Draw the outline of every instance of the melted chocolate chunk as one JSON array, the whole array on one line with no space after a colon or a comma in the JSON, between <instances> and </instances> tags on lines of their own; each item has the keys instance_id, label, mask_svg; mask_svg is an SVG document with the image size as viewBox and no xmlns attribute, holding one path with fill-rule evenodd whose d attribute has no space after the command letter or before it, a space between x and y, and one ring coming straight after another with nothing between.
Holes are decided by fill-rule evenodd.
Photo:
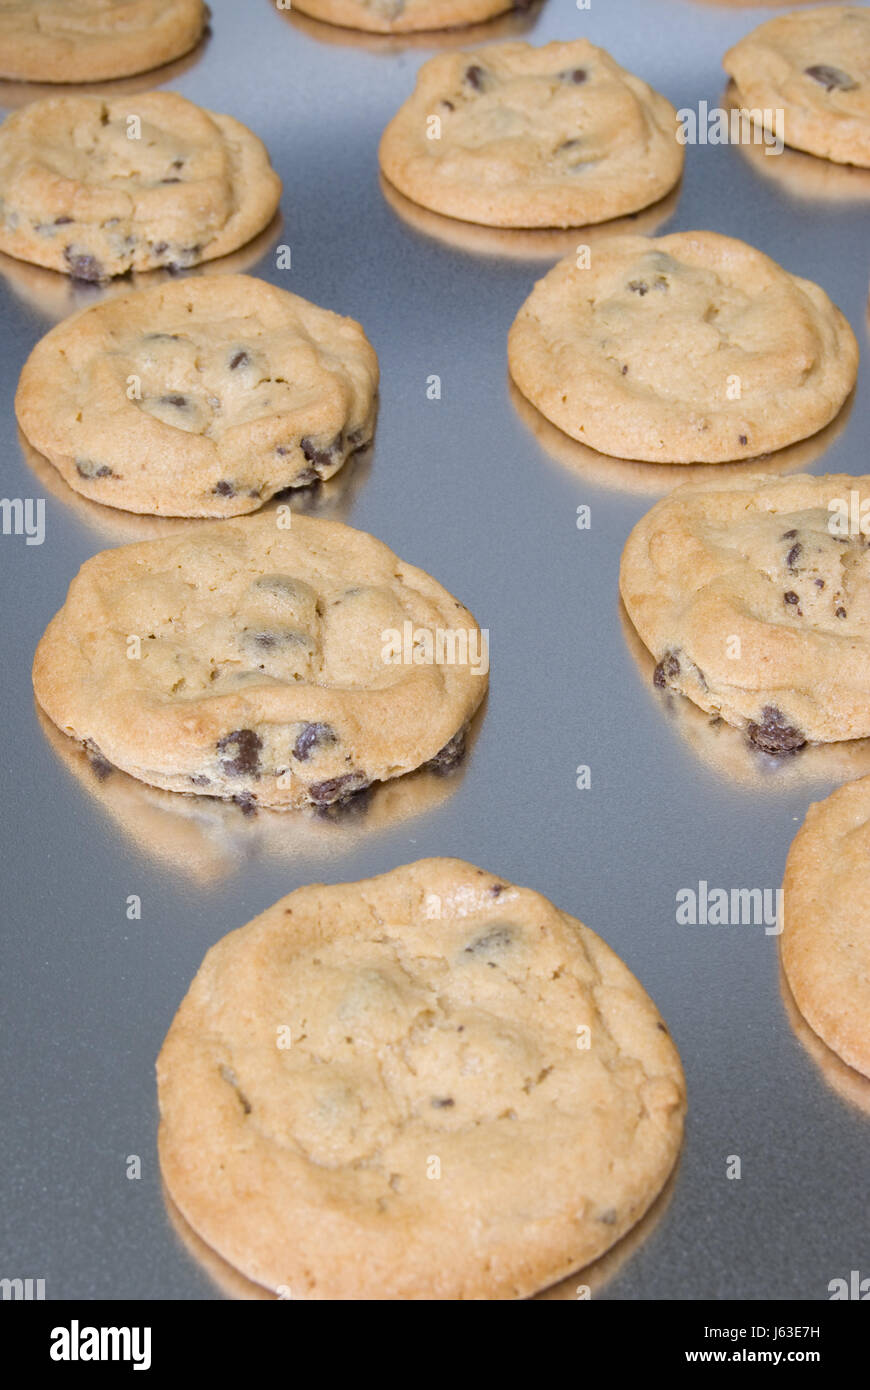
<instances>
[{"instance_id":1,"label":"melted chocolate chunk","mask_svg":"<svg viewBox=\"0 0 870 1390\"><path fill-rule=\"evenodd\" d=\"M438 776L444 776L453 771L463 759L466 749L466 727L457 732L439 752L424 765Z\"/></svg>"},{"instance_id":2,"label":"melted chocolate chunk","mask_svg":"<svg viewBox=\"0 0 870 1390\"><path fill-rule=\"evenodd\" d=\"M293 748L293 756L299 761L307 761L314 749L333 744L338 743L338 736L330 725L326 723L315 722L305 724L298 736Z\"/></svg>"},{"instance_id":3,"label":"melted chocolate chunk","mask_svg":"<svg viewBox=\"0 0 870 1390\"><path fill-rule=\"evenodd\" d=\"M804 71L807 76L824 87L829 92L834 90L845 91L855 90L859 86L858 82L847 73L836 67L824 64L809 66Z\"/></svg>"},{"instance_id":4,"label":"melted chocolate chunk","mask_svg":"<svg viewBox=\"0 0 870 1390\"><path fill-rule=\"evenodd\" d=\"M799 604L799 597L797 593L793 591L786 591L783 596L786 603L792 606L795 606Z\"/></svg>"},{"instance_id":5,"label":"melted chocolate chunk","mask_svg":"<svg viewBox=\"0 0 870 1390\"><path fill-rule=\"evenodd\" d=\"M845 618L847 615L846 609L839 605L835 611L835 616L839 619Z\"/></svg>"},{"instance_id":6,"label":"melted chocolate chunk","mask_svg":"<svg viewBox=\"0 0 870 1390\"><path fill-rule=\"evenodd\" d=\"M159 404L171 406L178 409L182 409L187 407L189 403L188 398L180 394L170 394L159 397Z\"/></svg>"},{"instance_id":7,"label":"melted chocolate chunk","mask_svg":"<svg viewBox=\"0 0 870 1390\"><path fill-rule=\"evenodd\" d=\"M452 1108L455 1104L455 1100L449 1097L441 1098L432 1098L431 1103L432 1108Z\"/></svg>"},{"instance_id":8,"label":"melted chocolate chunk","mask_svg":"<svg viewBox=\"0 0 870 1390\"><path fill-rule=\"evenodd\" d=\"M798 559L802 552L802 545L798 542L791 547L786 558L786 565L790 570L794 570Z\"/></svg>"},{"instance_id":9,"label":"melted chocolate chunk","mask_svg":"<svg viewBox=\"0 0 870 1390\"><path fill-rule=\"evenodd\" d=\"M748 443L748 437L744 433L738 436L738 441L741 446L746 446Z\"/></svg>"},{"instance_id":10,"label":"melted chocolate chunk","mask_svg":"<svg viewBox=\"0 0 870 1390\"><path fill-rule=\"evenodd\" d=\"M58 226L70 224L74 220L72 216L67 215L63 215L54 219L53 225Z\"/></svg>"},{"instance_id":11,"label":"melted chocolate chunk","mask_svg":"<svg viewBox=\"0 0 870 1390\"><path fill-rule=\"evenodd\" d=\"M76 470L81 477L87 479L115 477L116 476L110 466L103 464L99 464L91 460L85 459L76 459Z\"/></svg>"},{"instance_id":12,"label":"melted chocolate chunk","mask_svg":"<svg viewBox=\"0 0 870 1390\"><path fill-rule=\"evenodd\" d=\"M217 483L212 492L223 497L231 498L236 496L236 491L234 486L230 481L222 480Z\"/></svg>"},{"instance_id":13,"label":"melted chocolate chunk","mask_svg":"<svg viewBox=\"0 0 870 1390\"><path fill-rule=\"evenodd\" d=\"M464 953L478 956L501 955L512 946L515 934L514 929L508 925L494 925L473 939L464 949Z\"/></svg>"},{"instance_id":14,"label":"melted chocolate chunk","mask_svg":"<svg viewBox=\"0 0 870 1390\"><path fill-rule=\"evenodd\" d=\"M181 182L180 178L173 176L165 177L159 181L162 185L177 184Z\"/></svg>"},{"instance_id":15,"label":"melted chocolate chunk","mask_svg":"<svg viewBox=\"0 0 870 1390\"><path fill-rule=\"evenodd\" d=\"M771 704L762 709L760 722L749 724L747 731L750 741L766 753L774 754L795 752L807 742L804 735L796 728L787 724L783 712Z\"/></svg>"},{"instance_id":16,"label":"melted chocolate chunk","mask_svg":"<svg viewBox=\"0 0 870 1390\"><path fill-rule=\"evenodd\" d=\"M249 365L250 361L249 354L243 350L239 350L230 358L229 365L230 370L235 370L241 367Z\"/></svg>"},{"instance_id":17,"label":"melted chocolate chunk","mask_svg":"<svg viewBox=\"0 0 870 1390\"><path fill-rule=\"evenodd\" d=\"M666 688L681 672L680 662L673 652L666 654L656 666L653 675L653 684L659 688Z\"/></svg>"},{"instance_id":18,"label":"melted chocolate chunk","mask_svg":"<svg viewBox=\"0 0 870 1390\"><path fill-rule=\"evenodd\" d=\"M342 443L342 436L340 433L325 447L317 445L310 437L301 438L300 445L304 457L312 466L316 473L318 469L328 467L334 462L336 455L340 452Z\"/></svg>"},{"instance_id":19,"label":"melted chocolate chunk","mask_svg":"<svg viewBox=\"0 0 870 1390\"><path fill-rule=\"evenodd\" d=\"M363 773L349 773L311 786L308 790L309 797L316 806L329 806L352 797L357 793L363 790L369 785L368 780Z\"/></svg>"},{"instance_id":20,"label":"melted chocolate chunk","mask_svg":"<svg viewBox=\"0 0 870 1390\"><path fill-rule=\"evenodd\" d=\"M116 770L114 765L108 760L97 745L91 740L86 740L84 745L90 766L99 782L103 782Z\"/></svg>"},{"instance_id":21,"label":"melted chocolate chunk","mask_svg":"<svg viewBox=\"0 0 870 1390\"><path fill-rule=\"evenodd\" d=\"M211 784L211 780L208 776L200 774L201 775L193 775L189 777L190 784L200 787L204 787Z\"/></svg>"},{"instance_id":22,"label":"melted chocolate chunk","mask_svg":"<svg viewBox=\"0 0 870 1390\"><path fill-rule=\"evenodd\" d=\"M259 754L262 748L262 740L256 732L250 729L241 729L228 734L218 742L217 748L221 770L227 777L259 777Z\"/></svg>"},{"instance_id":23,"label":"melted chocolate chunk","mask_svg":"<svg viewBox=\"0 0 870 1390\"><path fill-rule=\"evenodd\" d=\"M260 654L287 648L311 645L310 640L305 634L289 628L274 628L258 630L245 629L240 638L240 644L246 651L255 654Z\"/></svg>"},{"instance_id":24,"label":"melted chocolate chunk","mask_svg":"<svg viewBox=\"0 0 870 1390\"><path fill-rule=\"evenodd\" d=\"M564 79L578 85L586 82L588 78L588 71L582 68L577 68L562 75Z\"/></svg>"},{"instance_id":25,"label":"melted chocolate chunk","mask_svg":"<svg viewBox=\"0 0 870 1390\"><path fill-rule=\"evenodd\" d=\"M646 280L634 280L628 283L628 289L642 297L646 296L651 290L663 292L668 290L669 287L667 279L664 275L658 275L650 282Z\"/></svg>"},{"instance_id":26,"label":"melted chocolate chunk","mask_svg":"<svg viewBox=\"0 0 870 1390\"><path fill-rule=\"evenodd\" d=\"M785 540L788 539L793 539L797 537L798 533L797 529L791 529L782 534L781 539Z\"/></svg>"},{"instance_id":27,"label":"melted chocolate chunk","mask_svg":"<svg viewBox=\"0 0 870 1390\"><path fill-rule=\"evenodd\" d=\"M482 67L474 63L467 68L464 75L464 79L474 90L479 91L483 89L485 73Z\"/></svg>"},{"instance_id":28,"label":"melted chocolate chunk","mask_svg":"<svg viewBox=\"0 0 870 1390\"><path fill-rule=\"evenodd\" d=\"M90 283L97 283L107 278L104 270L101 264L94 256L75 252L71 246L67 246L64 251L64 258L69 269L69 273L73 278Z\"/></svg>"},{"instance_id":29,"label":"melted chocolate chunk","mask_svg":"<svg viewBox=\"0 0 870 1390\"><path fill-rule=\"evenodd\" d=\"M246 791L232 797L232 802L237 805L245 816L255 816L257 813L257 804L256 797L251 793Z\"/></svg>"}]
</instances>

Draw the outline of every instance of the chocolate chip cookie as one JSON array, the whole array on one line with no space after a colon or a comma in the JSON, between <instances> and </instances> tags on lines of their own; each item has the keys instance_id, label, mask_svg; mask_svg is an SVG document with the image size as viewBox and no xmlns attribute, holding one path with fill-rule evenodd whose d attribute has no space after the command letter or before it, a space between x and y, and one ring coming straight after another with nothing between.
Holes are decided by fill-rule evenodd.
<instances>
[{"instance_id":1,"label":"chocolate chip cookie","mask_svg":"<svg viewBox=\"0 0 870 1390\"><path fill-rule=\"evenodd\" d=\"M654 506L633 529L623 552L619 585L626 610L642 641L656 659L655 684L681 692L699 706L744 730L751 742L766 753L785 755L809 743L828 743L870 736L870 548L867 534L852 525L852 492L866 499L865 517L870 515L870 478L840 475L750 476L721 483L687 484Z\"/></svg>"},{"instance_id":2,"label":"chocolate chip cookie","mask_svg":"<svg viewBox=\"0 0 870 1390\"><path fill-rule=\"evenodd\" d=\"M69 84L119 78L149 70L186 54L200 41L209 13L203 0L73 0L0 0L0 77L28 81Z\"/></svg>"},{"instance_id":3,"label":"chocolate chip cookie","mask_svg":"<svg viewBox=\"0 0 870 1390\"><path fill-rule=\"evenodd\" d=\"M865 777L840 788L823 801L812 805L789 851L784 880L784 924L781 940L782 965L796 1004L816 1034L850 1066L870 1077L870 944L866 900L867 865L870 860L870 778Z\"/></svg>"},{"instance_id":4,"label":"chocolate chip cookie","mask_svg":"<svg viewBox=\"0 0 870 1390\"><path fill-rule=\"evenodd\" d=\"M301 887L210 949L172 1023L157 1062L160 1166L171 1197L198 1235L248 1277L294 1299L507 1299L526 1296L601 1255L638 1221L668 1179L681 1143L686 1093L679 1055L650 997L601 937L539 895L456 859L427 859L362 882Z\"/></svg>"},{"instance_id":5,"label":"chocolate chip cookie","mask_svg":"<svg viewBox=\"0 0 870 1390\"><path fill-rule=\"evenodd\" d=\"M282 185L259 138L233 117L208 112L173 92L153 92L105 99L89 95L65 95L38 100L7 117L0 128L0 251L93 283L133 271L187 267L225 255L250 241L274 216Z\"/></svg>"},{"instance_id":6,"label":"chocolate chip cookie","mask_svg":"<svg viewBox=\"0 0 870 1390\"><path fill-rule=\"evenodd\" d=\"M538 410L567 434L603 453L650 463L719 463L755 457L812 436L836 416L851 391L857 376L858 346L847 320L818 285L793 275L747 243L704 230L653 238L622 236L597 241L588 260L567 256L536 284L511 327L508 346L510 370L516 385Z\"/></svg>"},{"instance_id":7,"label":"chocolate chip cookie","mask_svg":"<svg viewBox=\"0 0 870 1390\"><path fill-rule=\"evenodd\" d=\"M254 517L190 527L169 537L103 551L85 563L37 648L33 676L37 701L58 727L134 777L167 790L239 800L246 807L330 806L368 787L431 763L443 771L462 756L465 727L486 693L489 663L488 639L469 612L430 576L400 560L384 543L340 523L309 519L283 507Z\"/></svg>"},{"instance_id":8,"label":"chocolate chip cookie","mask_svg":"<svg viewBox=\"0 0 870 1390\"><path fill-rule=\"evenodd\" d=\"M724 67L736 83L741 104L756 113L755 117L771 129L775 111L783 112L783 137L787 145L839 163L870 167L870 10L853 6L828 6L809 10L800 10L769 20L747 35L725 54Z\"/></svg>"},{"instance_id":9,"label":"chocolate chip cookie","mask_svg":"<svg viewBox=\"0 0 870 1390\"><path fill-rule=\"evenodd\" d=\"M372 440L378 379L377 357L360 325L260 280L240 275L176 280L102 302L63 321L39 342L22 370L15 408L24 434L55 465L71 487L90 498L124 510L174 516L228 516L256 510L277 492L332 477L351 454Z\"/></svg>"},{"instance_id":10,"label":"chocolate chip cookie","mask_svg":"<svg viewBox=\"0 0 870 1390\"><path fill-rule=\"evenodd\" d=\"M437 30L478 23L515 9L528 9L532 0L293 0L293 9L333 25L377 33L402 33Z\"/></svg>"},{"instance_id":11,"label":"chocolate chip cookie","mask_svg":"<svg viewBox=\"0 0 870 1390\"><path fill-rule=\"evenodd\" d=\"M535 46L519 42L437 55L420 68L415 91L386 128L379 147L383 175L406 196L426 208L461 220L502 227L567 227L600 222L643 209L663 197L679 181L685 153L677 138L676 112L667 100L587 40Z\"/></svg>"}]
</instances>

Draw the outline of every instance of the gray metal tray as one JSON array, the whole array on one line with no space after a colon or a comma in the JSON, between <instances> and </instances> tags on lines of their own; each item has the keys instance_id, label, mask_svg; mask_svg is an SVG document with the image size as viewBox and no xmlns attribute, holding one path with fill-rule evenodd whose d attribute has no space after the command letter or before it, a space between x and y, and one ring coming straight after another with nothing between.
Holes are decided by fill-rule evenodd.
<instances>
[{"instance_id":1,"label":"gray metal tray","mask_svg":"<svg viewBox=\"0 0 870 1390\"><path fill-rule=\"evenodd\" d=\"M778 888L787 849L810 801L870 767L867 748L816 749L778 765L748 751L737 734L652 689L649 665L620 616L616 573L628 529L685 472L607 461L574 445L527 410L507 385L505 334L534 280L583 235L506 236L429 217L380 188L376 152L381 129L412 87L417 66L445 44L589 36L683 107L722 101L724 49L774 10L689 0L548 0L542 11L462 33L404 41L363 37L280 12L267 0L212 0L213 32L200 51L157 78L209 108L236 114L263 137L284 180L283 221L230 262L361 320L381 356L383 390L375 450L308 505L378 535L457 593L492 634L492 689L464 772L453 782L421 779L383 789L359 816L337 823L270 817L154 793L119 774L99 782L81 755L39 721L31 696L32 650L79 564L99 549L154 533L159 524L85 503L21 448L12 411L18 371L33 343L59 318L103 292L3 258L0 266L3 495L46 499L45 543L0 535L3 733L2 1123L0 1127L0 1277L44 1278L46 1297L180 1299L259 1295L207 1252L165 1206L157 1163L154 1060L174 1011L209 945L292 889L311 880L353 880L427 854L457 855L541 891L603 935L651 991L673 1031L687 1068L691 1113L680 1168L648 1220L595 1269L547 1295L573 1298L579 1281L603 1299L827 1299L830 1280L870 1266L867 1192L870 1090L803 1029L782 993L776 938L759 927L678 926L674 895L687 886ZM679 194L637 224L662 231L708 227L750 240L795 272L819 281L849 316L865 353L857 395L843 420L777 465L859 473L868 467L867 238L870 176L793 154L764 159L756 149L693 146ZM0 83L0 101L13 108L45 90ZM276 269L276 245L292 246L292 270ZM132 94L157 84L150 75L116 85ZM442 377L442 400L427 400L427 376ZM591 530L576 529L578 505L592 506ZM130 894L142 897L141 921L125 916ZM576 789L578 765L591 767L591 789ZM131 1154L141 1156L142 1178L126 1177ZM741 1157L740 1180L725 1176L730 1155Z\"/></svg>"}]
</instances>

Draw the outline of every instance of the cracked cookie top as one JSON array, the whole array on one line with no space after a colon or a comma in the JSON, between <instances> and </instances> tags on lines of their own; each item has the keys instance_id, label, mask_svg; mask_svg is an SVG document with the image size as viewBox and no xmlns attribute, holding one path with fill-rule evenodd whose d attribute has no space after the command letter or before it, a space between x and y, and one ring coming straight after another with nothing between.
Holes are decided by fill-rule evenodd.
<instances>
[{"instance_id":1,"label":"cracked cookie top","mask_svg":"<svg viewBox=\"0 0 870 1390\"><path fill-rule=\"evenodd\" d=\"M870 167L870 10L853 6L827 6L823 8L796 11L765 22L733 46L725 55L724 66L736 83L742 104L759 113L783 112L783 138L788 145L835 162ZM764 124L770 125L772 118L769 113Z\"/></svg>"},{"instance_id":2,"label":"cracked cookie top","mask_svg":"<svg viewBox=\"0 0 870 1390\"><path fill-rule=\"evenodd\" d=\"M181 268L219 257L245 244L268 224L276 209L282 186L258 137L232 117L209 112L173 92L154 92L112 98L84 95L65 95L38 100L7 117L0 128L0 251L91 282L162 266Z\"/></svg>"},{"instance_id":3,"label":"cracked cookie top","mask_svg":"<svg viewBox=\"0 0 870 1390\"><path fill-rule=\"evenodd\" d=\"M64 83L91 82L133 75L171 61L192 49L201 38L209 12L202 0L74 0L0 0L0 76L16 80Z\"/></svg>"},{"instance_id":4,"label":"cracked cookie top","mask_svg":"<svg viewBox=\"0 0 870 1390\"><path fill-rule=\"evenodd\" d=\"M599 936L531 890L519 888L457 859L428 859L359 883L301 888L211 948L175 1018L157 1062L162 1170L172 1198L199 1235L251 1278L296 1298L509 1298L527 1295L601 1254L641 1217L667 1179L680 1143L685 1102L680 1058L651 999Z\"/></svg>"},{"instance_id":5,"label":"cracked cookie top","mask_svg":"<svg viewBox=\"0 0 870 1390\"><path fill-rule=\"evenodd\" d=\"M37 700L54 723L111 763L155 786L268 806L325 805L437 759L445 771L461 752L461 732L482 700L487 686L488 652L473 616L428 574L404 563L380 540L341 524L293 515L286 508L249 518L186 528L169 538L106 550L85 563L39 645L33 668Z\"/></svg>"},{"instance_id":6,"label":"cracked cookie top","mask_svg":"<svg viewBox=\"0 0 870 1390\"><path fill-rule=\"evenodd\" d=\"M819 285L793 275L747 243L704 230L654 238L619 236L597 241L588 262L565 257L534 288L511 327L508 347L511 374L520 390L551 421L574 438L603 453L624 458L663 463L723 462L755 457L813 435L836 416L856 382L858 346L847 320Z\"/></svg>"},{"instance_id":7,"label":"cracked cookie top","mask_svg":"<svg viewBox=\"0 0 870 1390\"><path fill-rule=\"evenodd\" d=\"M351 453L368 443L373 433L378 373L377 358L360 325L263 281L245 276L203 276L170 282L99 303L63 321L36 345L23 370L16 397L16 413L25 436L56 465L71 487L97 501L132 511L165 515L226 516L256 510L278 491L333 476Z\"/></svg>"},{"instance_id":8,"label":"cracked cookie top","mask_svg":"<svg viewBox=\"0 0 870 1390\"><path fill-rule=\"evenodd\" d=\"M623 553L620 586L626 609L642 640L657 659L656 684L681 691L701 707L746 730L751 740L768 753L790 753L808 742L829 742L870 736L870 552L867 535L860 529L861 497L865 500L864 522L870 532L870 478L844 475L801 476L789 477L751 476L721 485L687 484L653 507L632 531Z\"/></svg>"},{"instance_id":9,"label":"cracked cookie top","mask_svg":"<svg viewBox=\"0 0 870 1390\"><path fill-rule=\"evenodd\" d=\"M676 113L668 101L585 39L536 47L519 42L435 56L420 68L415 91L386 128L379 148L382 172L403 194L425 207L459 219L504 227L567 227L600 222L645 208L663 197L680 178L685 152L676 137Z\"/></svg>"}]
</instances>

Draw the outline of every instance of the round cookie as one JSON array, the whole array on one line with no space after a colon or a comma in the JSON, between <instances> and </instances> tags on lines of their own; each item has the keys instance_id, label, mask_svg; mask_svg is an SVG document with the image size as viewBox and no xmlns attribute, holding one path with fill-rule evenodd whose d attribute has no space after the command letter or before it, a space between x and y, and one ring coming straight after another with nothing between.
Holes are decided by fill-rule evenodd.
<instances>
[{"instance_id":1,"label":"round cookie","mask_svg":"<svg viewBox=\"0 0 870 1390\"><path fill-rule=\"evenodd\" d=\"M293 0L293 9L329 24L370 32L392 34L437 30L480 23L512 10L523 10L530 7L531 0Z\"/></svg>"},{"instance_id":2,"label":"round cookie","mask_svg":"<svg viewBox=\"0 0 870 1390\"><path fill-rule=\"evenodd\" d=\"M508 348L511 375L522 393L563 432L603 453L640 461L670 463L717 463L755 457L813 435L837 415L856 381L859 348L847 320L818 285L792 275L753 246L704 230L651 238L624 235L597 241L588 266L580 257L563 258L533 289L510 329Z\"/></svg>"},{"instance_id":3,"label":"round cookie","mask_svg":"<svg viewBox=\"0 0 870 1390\"><path fill-rule=\"evenodd\" d=\"M721 483L686 484L655 505L632 530L621 558L620 589L626 610L643 643L656 658L655 684L675 690L739 728L765 753L789 753L808 743L828 743L870 736L870 553L866 535L852 525L853 492L870 513L870 477L797 475L788 477L751 475Z\"/></svg>"},{"instance_id":4,"label":"round cookie","mask_svg":"<svg viewBox=\"0 0 870 1390\"><path fill-rule=\"evenodd\" d=\"M837 6L797 11L767 21L738 42L726 54L722 63L738 87L741 104L753 111L765 126L772 127L774 112L783 112L783 137L787 145L839 163L870 167L870 10L853 6Z\"/></svg>"},{"instance_id":5,"label":"round cookie","mask_svg":"<svg viewBox=\"0 0 870 1390\"><path fill-rule=\"evenodd\" d=\"M780 947L783 968L797 1006L816 1034L850 1066L870 1077L870 936L866 907L867 862L870 855L870 778L866 777L843 786L821 802L812 804L789 852L785 872L783 897L784 921Z\"/></svg>"},{"instance_id":6,"label":"round cookie","mask_svg":"<svg viewBox=\"0 0 870 1390\"><path fill-rule=\"evenodd\" d=\"M131 76L167 63L190 51L201 39L210 12L202 0L73 0L0 0L0 78L62 84L91 82Z\"/></svg>"},{"instance_id":7,"label":"round cookie","mask_svg":"<svg viewBox=\"0 0 870 1390\"><path fill-rule=\"evenodd\" d=\"M173 1021L157 1062L160 1166L171 1197L198 1235L251 1279L297 1299L507 1299L527 1296L601 1255L640 1219L663 1186L676 1160L682 1135L686 1091L679 1056L652 1001L624 964L596 934L540 896L456 859L427 859L362 882L300 888L210 949Z\"/></svg>"},{"instance_id":8,"label":"round cookie","mask_svg":"<svg viewBox=\"0 0 870 1390\"><path fill-rule=\"evenodd\" d=\"M680 180L685 150L677 139L676 111L665 98L616 63L607 52L582 39L536 47L519 42L437 55L421 66L414 91L384 131L379 152L382 173L404 195L424 207L461 220L502 227L568 227L601 222L643 209L661 199Z\"/></svg>"},{"instance_id":9,"label":"round cookie","mask_svg":"<svg viewBox=\"0 0 870 1390\"><path fill-rule=\"evenodd\" d=\"M463 753L465 727L484 697L488 679L488 641L469 612L429 575L403 562L383 542L340 523L309 519L284 507L249 518L186 527L168 537L100 552L83 565L37 647L33 672L35 697L52 722L100 757L152 786L193 794L231 798L248 807L327 806L428 763L446 771Z\"/></svg>"},{"instance_id":10,"label":"round cookie","mask_svg":"<svg viewBox=\"0 0 870 1390\"><path fill-rule=\"evenodd\" d=\"M170 91L102 99L91 95L65 95L38 100L7 117L0 128L0 251L90 282L163 266L180 269L219 257L244 245L269 223L278 205L282 185L259 138L232 117L209 112Z\"/></svg>"},{"instance_id":11,"label":"round cookie","mask_svg":"<svg viewBox=\"0 0 870 1390\"><path fill-rule=\"evenodd\" d=\"M377 356L359 324L258 279L242 275L184 278L102 302L64 320L37 344L22 371L15 402L19 423L27 439L54 463L71 487L94 500L129 511L180 516L228 516L256 510L277 492L331 477L353 452L372 439L378 378Z\"/></svg>"}]
</instances>

